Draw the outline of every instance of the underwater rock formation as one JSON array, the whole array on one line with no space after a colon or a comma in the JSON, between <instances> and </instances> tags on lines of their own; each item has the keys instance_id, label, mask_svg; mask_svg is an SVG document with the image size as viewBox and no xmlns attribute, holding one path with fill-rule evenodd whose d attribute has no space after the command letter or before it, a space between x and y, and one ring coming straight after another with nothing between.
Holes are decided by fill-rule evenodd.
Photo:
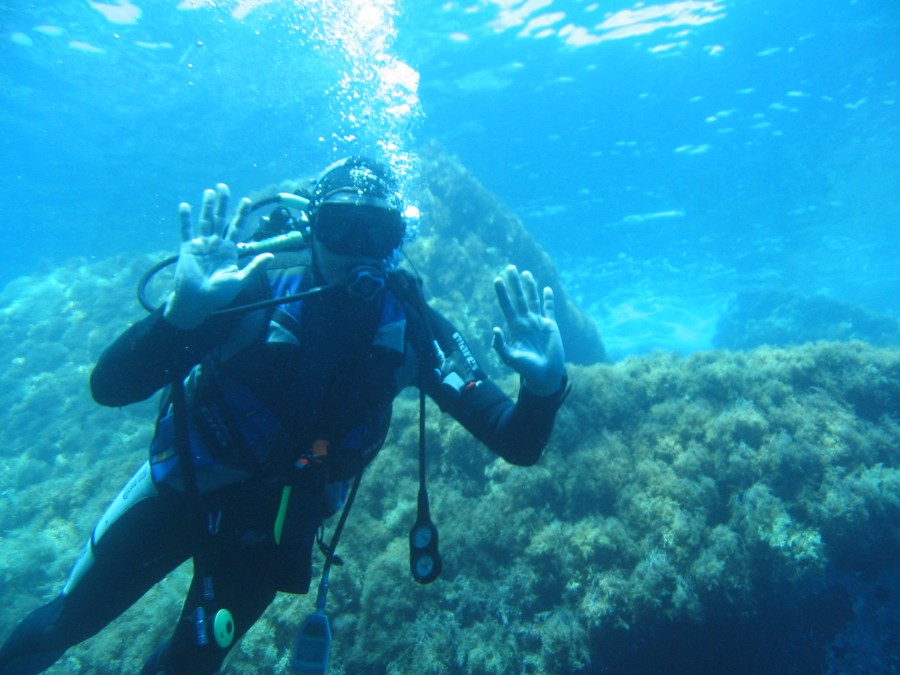
<instances>
[{"instance_id":1,"label":"underwater rock formation","mask_svg":"<svg viewBox=\"0 0 900 675\"><path fill-rule=\"evenodd\" d=\"M397 581L406 577L403 529L414 521L415 473L412 405L398 411L389 461L378 461L367 477L345 546L354 566L334 587L347 604L354 628L341 658L350 672L557 672L772 672L823 673L839 640L844 668L870 653L871 646L844 633L867 612L897 610L900 598L888 595L869 607L853 601L862 591L876 598L876 587L896 588L900 527L900 352L856 343L822 343L786 350L765 348L746 353L699 353L687 358L662 353L614 364L572 369L573 390L540 466L526 470L491 461L475 442L434 416L429 423L434 476L430 483L445 559L443 579L432 587L397 590ZM883 659L891 653L889 632L881 646ZM363 540L368 553L348 550Z\"/></svg>"},{"instance_id":2,"label":"underwater rock formation","mask_svg":"<svg viewBox=\"0 0 900 675\"><path fill-rule=\"evenodd\" d=\"M341 546L347 565L333 574L330 608L335 630L334 672L562 673L575 672L644 672L680 662L687 673L703 658L722 658L720 672L775 672L789 650L798 673L824 672L825 660L898 666L888 646L872 652L873 633L858 635L860 624L882 631L899 606L896 562L900 538L900 352L857 343L821 343L786 349L701 353L685 358L667 354L628 359L615 365L571 366L574 388L541 464L526 470L497 461L452 421L430 413L427 428L433 515L440 529L445 568L443 579L424 589L408 579L406 533L416 514L416 403L399 401L389 444L368 472ZM8 356L0 371L4 409L0 466L0 582L6 593L0 623L6 631L17 617L56 592L98 515L143 458L152 432L153 403L112 411L92 404L86 386L91 363L124 322L141 315L131 299L133 285L146 260L75 264L11 284L0 295L3 349ZM70 651L68 666L102 673L109 663L137 665L154 642L164 639L179 609L188 571L183 568L100 636ZM282 596L231 659L231 672L257 672L260 663L284 666L297 623L312 601Z\"/></svg>"},{"instance_id":3,"label":"underwater rock formation","mask_svg":"<svg viewBox=\"0 0 900 675\"><path fill-rule=\"evenodd\" d=\"M471 328L467 333L473 341L491 334L492 325L503 325L492 287L485 282L485 274L494 274L508 264L532 271L539 285L553 287L555 296L556 314L569 362L585 365L605 361L607 357L599 331L595 324L567 295L554 262L525 228L520 219L498 200L457 160L449 155L440 145L433 143L422 151L421 177L425 190L421 207L424 216L418 238L408 246L407 252L425 277L425 290L435 306L457 324ZM490 363L480 351L478 355L483 363Z\"/></svg>"},{"instance_id":4,"label":"underwater rock formation","mask_svg":"<svg viewBox=\"0 0 900 675\"><path fill-rule=\"evenodd\" d=\"M860 340L876 346L900 346L900 321L894 318L873 313L854 305L824 296L806 297L773 289L739 293L720 318L713 341L714 347L729 349L750 349L762 345L785 346L818 340L847 341Z\"/></svg>"},{"instance_id":5,"label":"underwater rock formation","mask_svg":"<svg viewBox=\"0 0 900 675\"><path fill-rule=\"evenodd\" d=\"M426 433L433 518L440 529L444 571L440 581L422 588L409 577L407 534L415 519L417 488L417 403L411 397L398 400L388 443L365 477L339 551L347 565L333 571L328 610L335 634L332 673L607 673L896 672L900 664L894 645L900 598L900 351L856 342L823 342L785 349L699 353L686 357L662 353L606 364L569 367L574 386L543 459L535 468L517 468L495 458L452 421L429 406ZM4 635L25 612L55 596L99 515L145 457L153 428L154 401L112 411L91 402L87 376L100 351L129 322L143 315L134 299L134 285L151 260L118 258L97 262L79 261L15 281L0 291L0 401L5 419L0 431L0 586L4 591L0 630ZM186 564L100 635L71 650L53 672L136 672L153 646L167 638L180 610L191 567ZM314 599L283 595L234 651L227 673L284 672L296 630ZM451 262L475 246L493 248L489 235L457 235L458 243L438 249L426 230L419 242L425 260L440 259L442 272L423 266L436 295L450 294L462 328L474 338L494 301L483 259L465 270L478 292L456 294ZM450 184L433 188L448 203L457 204ZM523 254L522 265L545 273ZM512 393L514 376L499 380Z\"/></svg>"}]
</instances>

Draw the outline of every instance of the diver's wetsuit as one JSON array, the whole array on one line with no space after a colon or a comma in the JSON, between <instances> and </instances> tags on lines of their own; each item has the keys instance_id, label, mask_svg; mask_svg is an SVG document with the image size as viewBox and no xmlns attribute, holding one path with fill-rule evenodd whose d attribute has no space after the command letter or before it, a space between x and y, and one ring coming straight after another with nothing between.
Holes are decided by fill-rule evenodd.
<instances>
[{"instance_id":1,"label":"diver's wetsuit","mask_svg":"<svg viewBox=\"0 0 900 675\"><path fill-rule=\"evenodd\" d=\"M214 317L190 332L169 325L159 311L130 328L105 351L91 376L92 394L102 405L121 406L147 398L178 375L185 375L191 434L202 513L215 533L203 547L206 572L213 580L217 606L229 608L234 618L234 643L252 626L279 591L306 592L310 585L312 544L321 520L339 508L334 495L373 458L385 440L393 398L409 384L419 387L488 447L511 463L526 465L536 463L549 436L563 393L541 399L522 390L515 404L483 375L458 333L442 316L411 296L412 280L397 273L377 300L362 301L339 289L271 310ZM149 462L142 466L102 517L60 596L22 621L0 650L0 673L37 672L54 663L67 648L96 634L178 565L197 552L196 519L192 519L172 448L168 399L165 395ZM204 589L195 575L174 634L148 661L144 672L197 673L217 671L228 651L213 644L198 648L192 614ZM307 269L285 266L259 275L235 304L309 288L314 280ZM282 530L276 540L273 527L287 484L292 487ZM434 339L441 349L431 369L422 354Z\"/></svg>"}]
</instances>

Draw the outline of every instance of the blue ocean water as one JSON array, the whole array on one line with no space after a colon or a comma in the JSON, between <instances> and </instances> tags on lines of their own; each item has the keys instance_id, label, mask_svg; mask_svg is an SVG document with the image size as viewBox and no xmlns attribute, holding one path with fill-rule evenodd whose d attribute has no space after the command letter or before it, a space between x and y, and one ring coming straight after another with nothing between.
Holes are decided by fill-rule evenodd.
<instances>
[{"instance_id":1,"label":"blue ocean water","mask_svg":"<svg viewBox=\"0 0 900 675\"><path fill-rule=\"evenodd\" d=\"M350 152L377 147L413 167L416 146L436 138L517 214L554 257L573 296L597 319L613 357L660 348L687 352L709 347L722 309L742 289L775 289L850 302L877 313L900 317L900 112L900 6L888 0L612 2L568 0L325 0L316 4L281 0L119 0L0 4L0 139L4 160L0 165L0 242L6 254L0 282L70 258L173 249L177 237L175 207L217 181L227 181L237 195L309 171Z\"/></svg>"}]
</instances>

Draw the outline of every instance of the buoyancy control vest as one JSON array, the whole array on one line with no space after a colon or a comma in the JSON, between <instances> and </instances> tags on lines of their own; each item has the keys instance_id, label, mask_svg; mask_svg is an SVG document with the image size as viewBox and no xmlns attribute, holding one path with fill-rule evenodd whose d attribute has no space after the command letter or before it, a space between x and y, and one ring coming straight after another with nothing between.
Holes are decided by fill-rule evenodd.
<instances>
[{"instance_id":1,"label":"buoyancy control vest","mask_svg":"<svg viewBox=\"0 0 900 675\"><path fill-rule=\"evenodd\" d=\"M193 369L186 380L191 452L201 493L254 476L265 476L290 482L310 473L303 469L327 464L327 482L343 481L361 471L381 448L389 427L393 398L415 378L440 380L444 357L434 338L434 331L418 280L405 271L390 272L384 291L374 300L364 301L336 288L274 309L252 311L222 344ZM261 292L272 297L283 297L312 287L313 277L306 252L278 254L262 277ZM154 480L180 487L181 479L175 452L171 405L164 404L150 452Z\"/></svg>"}]
</instances>

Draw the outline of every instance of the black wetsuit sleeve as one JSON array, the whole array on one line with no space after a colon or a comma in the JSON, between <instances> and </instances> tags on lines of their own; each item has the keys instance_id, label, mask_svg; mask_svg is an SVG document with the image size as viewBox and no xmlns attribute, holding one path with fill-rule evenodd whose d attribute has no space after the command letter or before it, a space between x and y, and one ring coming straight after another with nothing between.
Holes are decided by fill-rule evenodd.
<instances>
[{"instance_id":1,"label":"black wetsuit sleeve","mask_svg":"<svg viewBox=\"0 0 900 675\"><path fill-rule=\"evenodd\" d=\"M423 385L427 394L438 403L442 410L452 416L491 450L512 464L530 466L538 461L551 434L557 412L567 392L567 381L564 377L558 393L545 397L535 396L522 387L519 392L517 401L513 402L477 365L459 333L445 318L432 310L430 322L434 330L435 337L445 354L445 364L466 362L466 366L457 367L464 384L458 390L436 383ZM459 351L466 351L465 355L460 359Z\"/></svg>"},{"instance_id":2,"label":"black wetsuit sleeve","mask_svg":"<svg viewBox=\"0 0 900 675\"><path fill-rule=\"evenodd\" d=\"M103 352L91 375L90 383L93 397L100 404L110 406L122 406L146 399L171 381L176 374L183 376L217 343L214 333L205 325L199 329L188 331L177 329L162 317L162 310L158 310L150 316L132 325Z\"/></svg>"},{"instance_id":3,"label":"black wetsuit sleeve","mask_svg":"<svg viewBox=\"0 0 900 675\"><path fill-rule=\"evenodd\" d=\"M103 352L91 375L90 381L92 394L96 402L103 405L117 407L143 400L170 383L176 375L183 377L213 349L224 342L241 320L242 314L236 313L212 317L195 329L185 330L177 328L164 319L162 309L158 309L148 317L132 325ZM242 291L232 305L236 306L261 299L269 292L264 276L260 275Z\"/></svg>"},{"instance_id":4,"label":"black wetsuit sleeve","mask_svg":"<svg viewBox=\"0 0 900 675\"><path fill-rule=\"evenodd\" d=\"M476 387L463 392L456 401L450 402L445 409L487 447L510 463L523 466L532 466L538 461L549 438L565 389L564 383L559 393L548 397L538 397L521 388L515 403L490 380L484 380Z\"/></svg>"}]
</instances>

